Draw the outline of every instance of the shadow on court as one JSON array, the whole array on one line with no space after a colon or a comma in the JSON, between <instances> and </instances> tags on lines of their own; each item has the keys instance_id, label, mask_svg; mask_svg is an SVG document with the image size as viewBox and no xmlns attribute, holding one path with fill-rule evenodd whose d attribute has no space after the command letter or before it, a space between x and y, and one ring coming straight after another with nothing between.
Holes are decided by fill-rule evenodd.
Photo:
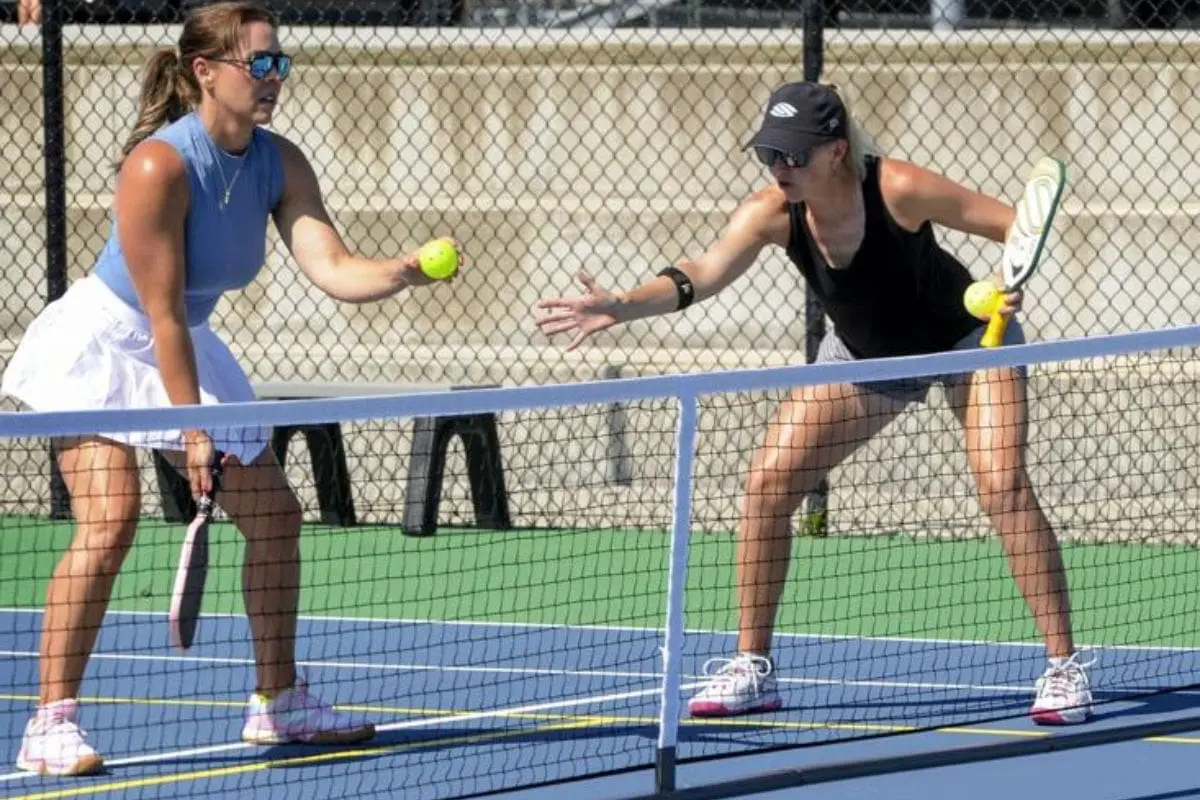
<instances>
[{"instance_id":1,"label":"shadow on court","mask_svg":"<svg viewBox=\"0 0 1200 800\"><path fill-rule=\"evenodd\" d=\"M1142 795L1126 796L1119 799L1121 800L1183 800L1186 798L1200 798L1200 787L1195 788L1151 794Z\"/></svg>"},{"instance_id":2,"label":"shadow on court","mask_svg":"<svg viewBox=\"0 0 1200 800\"><path fill-rule=\"evenodd\" d=\"M1200 713L1200 695L1193 692L1169 692L1146 696L1120 696L1115 694L1106 698L1095 706L1095 720L1117 719L1134 716L1149 716L1173 714ZM1122 707L1113 707L1118 704Z\"/></svg>"}]
</instances>

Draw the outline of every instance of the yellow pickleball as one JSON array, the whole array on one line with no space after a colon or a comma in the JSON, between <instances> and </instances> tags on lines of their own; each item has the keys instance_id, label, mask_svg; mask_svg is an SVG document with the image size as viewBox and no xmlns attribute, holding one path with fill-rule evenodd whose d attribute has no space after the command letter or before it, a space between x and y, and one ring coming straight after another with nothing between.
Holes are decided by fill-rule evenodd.
<instances>
[{"instance_id":1,"label":"yellow pickleball","mask_svg":"<svg viewBox=\"0 0 1200 800\"><path fill-rule=\"evenodd\" d=\"M446 239L438 239L429 242L422 246L418 252L419 265L423 273L434 280L443 280L451 277L457 272L459 264L459 255L453 243Z\"/></svg>"},{"instance_id":2,"label":"yellow pickleball","mask_svg":"<svg viewBox=\"0 0 1200 800\"><path fill-rule=\"evenodd\" d=\"M997 310L1003 299L1002 291L991 280L981 280L971 284L964 293L964 306L971 315L981 320L989 320Z\"/></svg>"}]
</instances>

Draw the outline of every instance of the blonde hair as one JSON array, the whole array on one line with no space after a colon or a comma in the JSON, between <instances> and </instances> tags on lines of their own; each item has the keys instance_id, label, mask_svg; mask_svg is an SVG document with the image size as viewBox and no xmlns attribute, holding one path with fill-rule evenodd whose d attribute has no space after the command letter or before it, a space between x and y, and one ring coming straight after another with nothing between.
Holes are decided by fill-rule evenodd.
<instances>
[{"instance_id":1,"label":"blonde hair","mask_svg":"<svg viewBox=\"0 0 1200 800\"><path fill-rule=\"evenodd\" d=\"M860 182L866 178L866 163L868 155L879 155L880 151L872 137L868 134L859 122L848 114L848 149L845 157L847 166L853 169Z\"/></svg>"},{"instance_id":2,"label":"blonde hair","mask_svg":"<svg viewBox=\"0 0 1200 800\"><path fill-rule=\"evenodd\" d=\"M853 169L860 182L866 178L866 163L868 155L880 155L881 151L872 137L853 114L851 108L851 99L834 85L825 86L836 95L841 102L846 113L848 131L847 136L848 147L845 159L846 166Z\"/></svg>"},{"instance_id":3,"label":"blonde hair","mask_svg":"<svg viewBox=\"0 0 1200 800\"><path fill-rule=\"evenodd\" d=\"M261 21L278 28L278 19L269 8L256 0L222 0L192 10L185 20L177 47L158 49L148 60L140 94L138 115L132 131L124 145L117 169L136 146L163 126L180 118L197 106L201 97L200 86L190 66L197 57L218 58L235 52L239 46L244 25Z\"/></svg>"}]
</instances>

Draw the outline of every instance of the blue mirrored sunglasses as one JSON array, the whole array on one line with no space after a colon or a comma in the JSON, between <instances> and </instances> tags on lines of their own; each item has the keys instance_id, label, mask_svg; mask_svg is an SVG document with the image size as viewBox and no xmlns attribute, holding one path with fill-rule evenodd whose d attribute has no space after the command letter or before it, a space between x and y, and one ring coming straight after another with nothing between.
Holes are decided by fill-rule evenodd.
<instances>
[{"instance_id":1,"label":"blue mirrored sunglasses","mask_svg":"<svg viewBox=\"0 0 1200 800\"><path fill-rule=\"evenodd\" d=\"M256 80L264 80L273 69L281 80L285 80L289 76L292 60L291 56L281 52L257 51L244 60L232 59L212 59L221 62L241 65L246 67L250 76Z\"/></svg>"},{"instance_id":2,"label":"blue mirrored sunglasses","mask_svg":"<svg viewBox=\"0 0 1200 800\"><path fill-rule=\"evenodd\" d=\"M782 162L786 167L797 168L807 166L809 161L809 153L795 153L762 146L754 148L755 154L758 160L769 168L773 166L778 162Z\"/></svg>"}]
</instances>

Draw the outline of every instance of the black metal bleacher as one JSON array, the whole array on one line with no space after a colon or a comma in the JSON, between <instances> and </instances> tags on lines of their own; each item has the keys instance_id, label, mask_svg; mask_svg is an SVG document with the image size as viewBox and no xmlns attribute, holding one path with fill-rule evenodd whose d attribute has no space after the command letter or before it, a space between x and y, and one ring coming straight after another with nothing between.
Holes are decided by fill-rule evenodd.
<instances>
[{"instance_id":1,"label":"black metal bleacher","mask_svg":"<svg viewBox=\"0 0 1200 800\"><path fill-rule=\"evenodd\" d=\"M483 529L506 530L512 527L495 414L479 414L426 416L414 418L403 514L398 524L406 535L432 535L437 529L447 451L455 436L462 441L467 463L467 472L476 524ZM346 527L358 525L353 498L353 486L341 424L337 422L280 426L273 430L271 445L279 463L286 466L290 444L297 434L305 437L322 523ZM464 388L489 388L423 385L302 382L267 382L254 385L260 400L290 400L454 390ZM157 450L152 454L165 521L183 524L194 516L196 507L188 483ZM68 491L56 466L52 466L51 495L51 516L62 520L71 517Z\"/></svg>"}]
</instances>

